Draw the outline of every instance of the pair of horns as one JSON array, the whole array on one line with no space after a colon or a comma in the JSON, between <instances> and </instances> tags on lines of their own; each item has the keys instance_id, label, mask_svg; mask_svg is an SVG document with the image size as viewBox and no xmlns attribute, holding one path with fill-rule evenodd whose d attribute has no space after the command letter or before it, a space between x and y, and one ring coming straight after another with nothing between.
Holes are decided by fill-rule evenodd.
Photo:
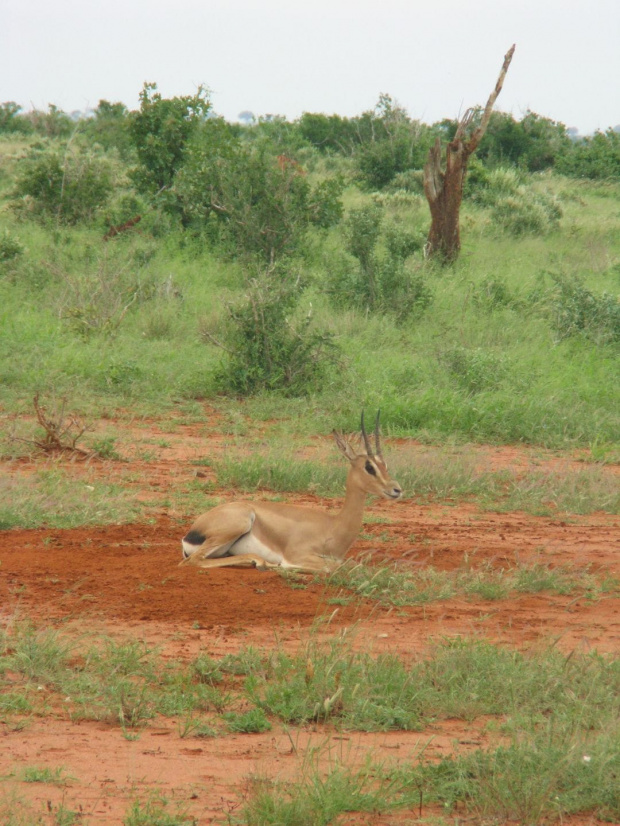
<instances>
[{"instance_id":1,"label":"pair of horns","mask_svg":"<svg viewBox=\"0 0 620 826\"><path fill-rule=\"evenodd\" d=\"M380 427L380 410L378 410L375 422L375 427L374 431L376 448L374 454L365 428L364 421L364 412L361 413L361 431L367 453L370 458L376 455L380 458L382 458L379 427Z\"/></svg>"}]
</instances>

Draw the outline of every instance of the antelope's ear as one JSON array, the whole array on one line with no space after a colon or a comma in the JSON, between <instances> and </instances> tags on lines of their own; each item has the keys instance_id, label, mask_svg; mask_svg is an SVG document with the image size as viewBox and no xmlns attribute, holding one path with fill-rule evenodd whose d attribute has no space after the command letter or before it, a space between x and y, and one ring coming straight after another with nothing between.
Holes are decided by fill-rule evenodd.
<instances>
[{"instance_id":1,"label":"antelope's ear","mask_svg":"<svg viewBox=\"0 0 620 826\"><path fill-rule=\"evenodd\" d=\"M332 433L339 449L348 460L352 462L357 458L357 455L353 449L343 435L335 430L333 430Z\"/></svg>"}]
</instances>

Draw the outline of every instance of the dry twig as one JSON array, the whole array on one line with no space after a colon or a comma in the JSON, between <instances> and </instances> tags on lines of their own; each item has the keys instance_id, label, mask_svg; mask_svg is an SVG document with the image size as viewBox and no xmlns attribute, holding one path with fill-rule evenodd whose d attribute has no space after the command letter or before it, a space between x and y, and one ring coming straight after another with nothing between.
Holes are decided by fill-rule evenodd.
<instances>
[{"instance_id":1,"label":"dry twig","mask_svg":"<svg viewBox=\"0 0 620 826\"><path fill-rule=\"evenodd\" d=\"M13 435L10 439L33 445L43 452L48 453L68 452L78 454L84 457L91 456L93 452L82 449L76 445L78 441L92 426L85 424L75 415L65 413L66 402L64 398L59 409L51 416L40 403L38 393L33 397L33 404L38 422L44 432L43 438L25 439Z\"/></svg>"}]
</instances>

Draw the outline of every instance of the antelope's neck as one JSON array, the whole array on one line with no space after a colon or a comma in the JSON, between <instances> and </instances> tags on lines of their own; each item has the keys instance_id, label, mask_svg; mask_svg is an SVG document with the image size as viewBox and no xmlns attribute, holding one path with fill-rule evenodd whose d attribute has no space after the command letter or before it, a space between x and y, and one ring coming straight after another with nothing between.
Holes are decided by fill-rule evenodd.
<instances>
[{"instance_id":1,"label":"antelope's neck","mask_svg":"<svg viewBox=\"0 0 620 826\"><path fill-rule=\"evenodd\" d=\"M363 521L363 515L366 498L366 493L356 486L347 481L346 494L342 509L338 515L338 519L342 536L344 541L348 542L347 549L357 537L361 529Z\"/></svg>"}]
</instances>

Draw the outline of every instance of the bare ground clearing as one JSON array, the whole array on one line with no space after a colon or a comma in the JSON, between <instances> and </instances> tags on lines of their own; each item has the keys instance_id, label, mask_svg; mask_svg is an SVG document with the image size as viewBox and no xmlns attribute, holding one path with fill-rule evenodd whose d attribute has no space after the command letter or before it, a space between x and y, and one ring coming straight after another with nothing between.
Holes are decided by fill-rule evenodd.
<instances>
[{"instance_id":1,"label":"bare ground clearing","mask_svg":"<svg viewBox=\"0 0 620 826\"><path fill-rule=\"evenodd\" d=\"M357 644L409 657L423 655L431 642L443 637L474 636L521 648L553 644L567 652L576 649L613 653L620 649L620 603L613 595L593 601L582 595L521 594L495 601L461 598L390 611L362 600L338 607L331 602L338 592L308 580L305 589L291 589L276 573L226 569L204 572L178 567L181 537L194 514L184 514L166 503L171 492L195 480L196 459L225 449L228 437L195 425L181 425L165 433L157 423L133 423L130 436L136 448L130 462L60 463L79 479L90 475L131 486L151 503L151 522L75 529L8 530L0 532L0 618L4 627L24 618L61 629L64 633L138 638L161 647L166 656L189 657L203 649L217 658L251 644L265 648L281 644L294 649L318 617L333 617L323 633L356 623ZM378 760L410 760L429 739L433 755L481 747L488 741L484 721L447 720L421 733L348 734L321 726L289 734L277 724L270 733L207 739L180 738L178 721L160 718L150 723L135 740L126 740L119 729L92 722L73 723L59 715L31 719L21 731L11 720L0 722L0 798L14 793L45 814L61 805L83 814L83 823L120 824L131 801L157 791L185 805L200 824L220 821L236 807L247 776L294 777L307 750L322 743L327 754L357 765L371 750ZM423 505L407 499L394 505L373 502L368 511L375 517L353 549L354 557L372 553L373 563L396 562L405 570L431 565L444 571L480 567L505 568L534 562L589 570L598 576L619 575L620 519L601 514L562 520L508 513L483 512L474 506ZM480 448L481 460L498 468L558 465L557 456L511 449ZM25 766L64 768L69 779L63 786L22 782L19 775ZM11 473L28 474L51 460L10 462ZM415 822L416 812L405 816L354 820L360 823ZM307 496L286 496L286 500L332 507L334 503ZM232 491L210 491L206 496L233 497Z\"/></svg>"}]
</instances>

